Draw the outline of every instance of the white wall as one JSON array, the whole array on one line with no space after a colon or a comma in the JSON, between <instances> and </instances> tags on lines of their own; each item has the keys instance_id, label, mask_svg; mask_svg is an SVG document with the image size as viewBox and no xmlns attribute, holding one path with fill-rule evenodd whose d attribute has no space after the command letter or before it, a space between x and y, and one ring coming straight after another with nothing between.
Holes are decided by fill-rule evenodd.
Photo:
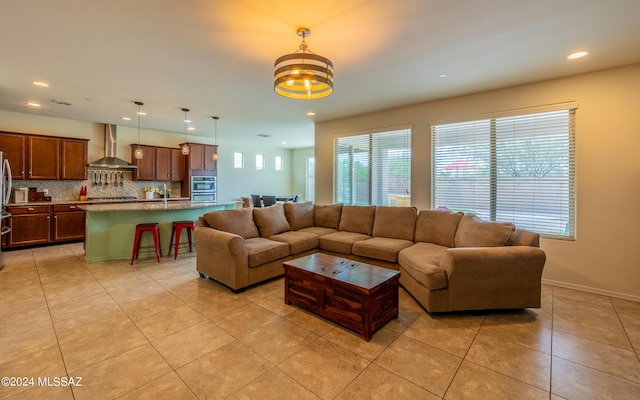
<instances>
[{"instance_id":1,"label":"white wall","mask_svg":"<svg viewBox=\"0 0 640 400\"><path fill-rule=\"evenodd\" d=\"M251 194L263 194L286 195L295 193L292 189L292 150L265 145L258 142L250 143L221 139L223 132L218 132L218 202L232 201ZM92 161L104 156L104 124L94 123L0 110L0 131L15 132L88 139L88 160ZM150 145L176 147L184 141L184 134L141 129L141 143ZM137 143L138 137L137 128L118 126L117 135L117 157L131 162L131 143ZM246 157L245 168L240 171L233 168L233 151L244 152ZM255 170L255 156L258 153L264 154L267 168L261 171ZM187 140L198 143L213 144L213 138L186 135ZM275 171L274 163L275 155L283 156L284 171Z\"/></svg>"},{"instance_id":2,"label":"white wall","mask_svg":"<svg viewBox=\"0 0 640 400\"><path fill-rule=\"evenodd\" d=\"M640 301L640 210L638 198L640 198L640 135L637 130L640 125L640 64L631 66L511 88L421 104L316 124L316 203L332 203L332 138L347 133L413 123L412 204L421 209L430 208L431 188L431 165L430 122L445 119L577 100L579 104L576 114L577 240L573 241L542 239L541 245L548 255L543 276L544 282Z\"/></svg>"},{"instance_id":3,"label":"white wall","mask_svg":"<svg viewBox=\"0 0 640 400\"><path fill-rule=\"evenodd\" d=\"M230 200L253 194L266 195L289 195L293 193L291 185L292 167L292 151L288 149L267 146L256 143L220 141L220 134L218 140L219 150L218 171L219 198ZM233 152L243 152L245 157L245 166L242 170L233 168ZM265 161L265 170L256 170L255 154L263 154ZM283 171L275 171L275 156L283 156Z\"/></svg>"},{"instance_id":4,"label":"white wall","mask_svg":"<svg viewBox=\"0 0 640 400\"><path fill-rule=\"evenodd\" d=\"M306 194L306 165L307 159L315 155L313 146L310 148L306 148L296 149L292 151L292 190L293 194L302 194L302 201L307 201Z\"/></svg>"}]
</instances>

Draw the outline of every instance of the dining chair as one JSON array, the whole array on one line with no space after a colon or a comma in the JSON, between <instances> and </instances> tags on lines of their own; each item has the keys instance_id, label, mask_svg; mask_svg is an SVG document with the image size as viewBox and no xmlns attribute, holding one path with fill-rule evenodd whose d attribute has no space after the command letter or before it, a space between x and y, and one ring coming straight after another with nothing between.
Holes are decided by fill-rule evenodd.
<instances>
[{"instance_id":1,"label":"dining chair","mask_svg":"<svg viewBox=\"0 0 640 400\"><path fill-rule=\"evenodd\" d=\"M264 195L262 196L263 202L263 206L266 207L276 204L276 197L274 194L273 196L269 195Z\"/></svg>"},{"instance_id":2,"label":"dining chair","mask_svg":"<svg viewBox=\"0 0 640 400\"><path fill-rule=\"evenodd\" d=\"M260 195L256 195L252 194L251 196L254 209L255 208L261 208L263 207Z\"/></svg>"}]
</instances>

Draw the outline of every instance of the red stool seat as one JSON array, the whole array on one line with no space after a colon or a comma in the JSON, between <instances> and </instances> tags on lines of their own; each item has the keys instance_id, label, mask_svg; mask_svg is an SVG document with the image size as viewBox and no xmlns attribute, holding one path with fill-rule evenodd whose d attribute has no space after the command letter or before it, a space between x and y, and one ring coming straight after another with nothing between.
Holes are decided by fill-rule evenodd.
<instances>
[{"instance_id":1,"label":"red stool seat","mask_svg":"<svg viewBox=\"0 0 640 400\"><path fill-rule=\"evenodd\" d=\"M170 242L168 255L170 255L172 247L174 248L174 259L177 259L178 251L179 247L185 247L188 245L190 253L192 250L192 233L195 228L195 223L192 221L174 221L173 224ZM188 242L180 243L180 238L182 229L186 229L187 234L188 238ZM175 243L174 240L174 235L175 237Z\"/></svg>"},{"instance_id":2,"label":"red stool seat","mask_svg":"<svg viewBox=\"0 0 640 400\"><path fill-rule=\"evenodd\" d=\"M136 258L137 260L139 252L155 252L158 262L160 262L161 252L160 240L159 235L159 223L144 223L142 224L137 224L135 234L133 249L131 263L132 266ZM142 233L146 231L152 232L154 241L154 246L144 246L140 246L140 241ZM149 249L153 247L155 250L147 250L139 251L142 249Z\"/></svg>"}]
</instances>

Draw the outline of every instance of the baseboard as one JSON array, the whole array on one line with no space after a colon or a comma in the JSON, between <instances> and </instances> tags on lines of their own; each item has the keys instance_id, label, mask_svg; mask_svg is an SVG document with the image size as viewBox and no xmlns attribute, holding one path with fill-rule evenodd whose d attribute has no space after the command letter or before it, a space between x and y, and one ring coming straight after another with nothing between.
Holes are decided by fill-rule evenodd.
<instances>
[{"instance_id":1,"label":"baseboard","mask_svg":"<svg viewBox=\"0 0 640 400\"><path fill-rule=\"evenodd\" d=\"M542 279L542 283L545 284L571 289L592 293L628 300L638 302L640 302L640 296L636 296L617 292L600 289L586 286L572 284L564 282L551 280L547 279Z\"/></svg>"}]
</instances>

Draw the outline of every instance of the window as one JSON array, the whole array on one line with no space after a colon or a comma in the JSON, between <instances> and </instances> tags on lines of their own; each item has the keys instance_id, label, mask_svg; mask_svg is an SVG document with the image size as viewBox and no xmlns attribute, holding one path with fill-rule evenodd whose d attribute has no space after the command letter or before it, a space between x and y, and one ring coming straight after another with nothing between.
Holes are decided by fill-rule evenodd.
<instances>
[{"instance_id":1,"label":"window","mask_svg":"<svg viewBox=\"0 0 640 400\"><path fill-rule=\"evenodd\" d=\"M306 194L305 199L308 201L314 201L315 197L315 157L308 157L306 160Z\"/></svg>"},{"instance_id":2,"label":"window","mask_svg":"<svg viewBox=\"0 0 640 400\"><path fill-rule=\"evenodd\" d=\"M241 152L234 152L233 157L234 164L234 168L244 168L244 154Z\"/></svg>"},{"instance_id":3,"label":"window","mask_svg":"<svg viewBox=\"0 0 640 400\"><path fill-rule=\"evenodd\" d=\"M492 221L512 221L518 228L531 230L546 236L573 239L575 235L575 141L574 126L575 108L564 105L564 109L432 126L432 185L432 207L446 207L453 210L476 213L482 219Z\"/></svg>"},{"instance_id":4,"label":"window","mask_svg":"<svg viewBox=\"0 0 640 400\"><path fill-rule=\"evenodd\" d=\"M283 161L282 156L275 156L275 170L278 171L282 171L283 169Z\"/></svg>"},{"instance_id":5,"label":"window","mask_svg":"<svg viewBox=\"0 0 640 400\"><path fill-rule=\"evenodd\" d=\"M411 186L411 129L400 129L398 130L343 137L334 139L334 202L349 205L376 205L403 206L411 204L410 190Z\"/></svg>"},{"instance_id":6,"label":"window","mask_svg":"<svg viewBox=\"0 0 640 400\"><path fill-rule=\"evenodd\" d=\"M261 154L256 154L256 170L263 170L264 168L264 156Z\"/></svg>"}]
</instances>

